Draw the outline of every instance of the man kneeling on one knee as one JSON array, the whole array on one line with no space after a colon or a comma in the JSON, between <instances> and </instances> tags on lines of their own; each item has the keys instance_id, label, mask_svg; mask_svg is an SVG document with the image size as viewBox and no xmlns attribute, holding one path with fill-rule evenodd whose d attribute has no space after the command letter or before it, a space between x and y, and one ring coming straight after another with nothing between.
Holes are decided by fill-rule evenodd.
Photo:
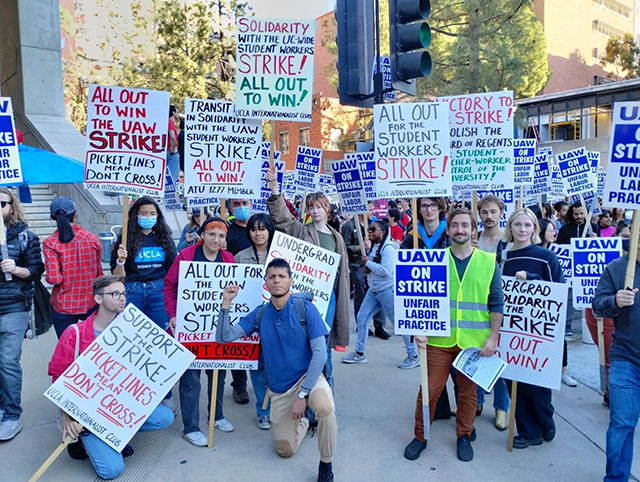
<instances>
[{"instance_id":1,"label":"man kneeling on one knee","mask_svg":"<svg viewBox=\"0 0 640 482\"><path fill-rule=\"evenodd\" d=\"M296 453L307 432L309 423L305 415L307 406L313 410L318 421L318 443L320 454L320 463L318 481L333 481L332 462L337 440L337 423L332 392L322 373L327 358L326 345L327 328L315 306L308 301L294 298L290 291L293 281L289 264L283 259L275 259L267 265L265 286L271 295L271 302L265 307L259 307L230 327L230 309L232 301L238 294L240 287L232 285L225 287L215 340L219 343L226 343L258 332L264 360L271 403L271 418L277 453L283 457L290 457ZM299 301L304 303L304 321L299 314Z\"/></svg>"}]
</instances>

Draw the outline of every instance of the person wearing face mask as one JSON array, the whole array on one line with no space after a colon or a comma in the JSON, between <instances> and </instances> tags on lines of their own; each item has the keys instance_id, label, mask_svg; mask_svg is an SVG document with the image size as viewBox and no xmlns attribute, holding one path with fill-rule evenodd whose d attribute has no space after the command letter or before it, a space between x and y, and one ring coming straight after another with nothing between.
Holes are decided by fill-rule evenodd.
<instances>
[{"instance_id":1,"label":"person wearing face mask","mask_svg":"<svg viewBox=\"0 0 640 482\"><path fill-rule=\"evenodd\" d=\"M235 257L237 263L265 265L267 256L275 231L271 218L265 213L255 213L249 219L247 223L246 230L251 241L252 246L238 253ZM267 430L271 428L271 423L269 417L270 409L270 401L265 411L262 407L267 388L264 367L264 361L260 352L258 369L249 371L256 398L256 406L257 424L260 429Z\"/></svg>"},{"instance_id":2,"label":"person wearing face mask","mask_svg":"<svg viewBox=\"0 0 640 482\"><path fill-rule=\"evenodd\" d=\"M169 316L171 329L175 332L178 291L180 261L191 261L221 263L236 263L235 258L230 252L224 249L228 231L228 224L220 217L211 217L203 222L199 230L199 238L195 244L181 251L175 259L165 279L164 294L165 309ZM179 390L182 418L184 426L183 437L194 446L203 447L207 445L209 439L199 430L199 421L200 417L199 404L201 385L201 369L188 369L180 379ZM223 401L226 370L219 370L214 427L224 432L232 432L236 428L223 416ZM213 375L213 370L205 370L208 380L208 392L207 399L210 405ZM207 413L211 413L209 405Z\"/></svg>"},{"instance_id":3,"label":"person wearing face mask","mask_svg":"<svg viewBox=\"0 0 640 482\"><path fill-rule=\"evenodd\" d=\"M512 244L510 249L506 251L506 256L503 265L503 276L512 276L521 280L536 280L560 283L564 283L564 278L561 266L556 256L553 252L538 245L541 241L539 236L540 232L538 221L534 213L528 208L515 209L509 217L505 231L504 241ZM552 402L552 393L551 389L519 382L517 387L518 395L516 399L516 422L518 433L514 438L513 447L517 449L523 449L533 445L540 445L545 441L550 442L555 437L556 429L553 419L554 409Z\"/></svg>"},{"instance_id":4,"label":"person wearing face mask","mask_svg":"<svg viewBox=\"0 0 640 482\"><path fill-rule=\"evenodd\" d=\"M252 202L248 199L228 199L227 206L233 218L229 226L227 238L227 250L234 256L240 252L251 247L252 243L247 233L247 223L251 215L252 207ZM245 404L249 403L249 398L247 390L247 375L246 370L231 370L232 377L233 399L237 404Z\"/></svg>"}]
</instances>

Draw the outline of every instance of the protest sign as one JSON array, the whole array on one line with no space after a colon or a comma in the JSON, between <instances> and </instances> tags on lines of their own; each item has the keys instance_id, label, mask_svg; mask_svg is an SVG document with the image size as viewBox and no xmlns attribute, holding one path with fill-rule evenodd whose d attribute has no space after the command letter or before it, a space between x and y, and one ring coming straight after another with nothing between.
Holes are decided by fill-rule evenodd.
<instances>
[{"instance_id":1,"label":"protest sign","mask_svg":"<svg viewBox=\"0 0 640 482\"><path fill-rule=\"evenodd\" d=\"M261 144L262 132L261 121L244 119L237 116L233 102L211 100L185 99L185 173L184 180L186 197L202 197L215 196L225 198L256 198L260 197L261 175L261 160L257 154Z\"/></svg>"},{"instance_id":2,"label":"protest sign","mask_svg":"<svg viewBox=\"0 0 640 482\"><path fill-rule=\"evenodd\" d=\"M130 303L80 355L46 391L45 396L117 452L121 452L194 359L193 355L134 305Z\"/></svg>"},{"instance_id":3,"label":"protest sign","mask_svg":"<svg viewBox=\"0 0 640 482\"><path fill-rule=\"evenodd\" d=\"M361 172L358 164L358 160L354 158L340 160L332 162L332 169L336 187L341 203L341 210L344 215L363 214L368 214L368 204L364 192L361 177Z\"/></svg>"},{"instance_id":4,"label":"protest sign","mask_svg":"<svg viewBox=\"0 0 640 482\"><path fill-rule=\"evenodd\" d=\"M544 155L539 154L535 156L534 169L534 174L533 183L527 190L527 195L536 197L548 194L551 186L551 161Z\"/></svg>"},{"instance_id":5,"label":"protest sign","mask_svg":"<svg viewBox=\"0 0 640 482\"><path fill-rule=\"evenodd\" d=\"M294 200L296 192L295 175L295 170L288 170L284 172L282 185L280 190L287 200L292 201Z\"/></svg>"},{"instance_id":6,"label":"protest sign","mask_svg":"<svg viewBox=\"0 0 640 482\"><path fill-rule=\"evenodd\" d=\"M536 139L514 139L514 186L517 187L524 185L533 184L534 174L533 168L534 168Z\"/></svg>"},{"instance_id":7,"label":"protest sign","mask_svg":"<svg viewBox=\"0 0 640 482\"><path fill-rule=\"evenodd\" d=\"M175 181L172 176L169 168L167 167L165 171L165 186L163 202L164 201L165 210L170 211L182 211L182 204L179 199L178 188Z\"/></svg>"},{"instance_id":8,"label":"protest sign","mask_svg":"<svg viewBox=\"0 0 640 482\"><path fill-rule=\"evenodd\" d=\"M449 126L446 107L436 103L401 103L399 104L374 104L376 183L377 197L384 198L396 197L451 196L451 182Z\"/></svg>"},{"instance_id":9,"label":"protest sign","mask_svg":"<svg viewBox=\"0 0 640 482\"><path fill-rule=\"evenodd\" d=\"M299 146L297 152L295 168L296 176L296 192L304 193L317 192L318 190L320 165L323 151L321 149L303 146Z\"/></svg>"},{"instance_id":10,"label":"protest sign","mask_svg":"<svg viewBox=\"0 0 640 482\"><path fill-rule=\"evenodd\" d=\"M332 175L328 174L319 174L319 185L320 191L324 193L332 204L339 204L340 200L334 180Z\"/></svg>"},{"instance_id":11,"label":"protest sign","mask_svg":"<svg viewBox=\"0 0 640 482\"><path fill-rule=\"evenodd\" d=\"M23 179L19 155L18 144L16 136L15 125L13 114L11 98L7 97L0 97L0 185L22 185Z\"/></svg>"},{"instance_id":12,"label":"protest sign","mask_svg":"<svg viewBox=\"0 0 640 482\"><path fill-rule=\"evenodd\" d=\"M451 148L451 168L453 191L463 191L505 189L513 187L514 172L513 167L513 91L504 91L491 93L473 94L437 98L436 101L447 106L449 113Z\"/></svg>"},{"instance_id":13,"label":"protest sign","mask_svg":"<svg viewBox=\"0 0 640 482\"><path fill-rule=\"evenodd\" d=\"M504 203L504 211L503 215L500 219L500 228L505 230L508 217L515 208L514 189L505 189L503 190L492 190L488 191L482 190L477 191L477 197L479 202L484 197L488 195L492 195L501 199ZM481 231L485 228L478 214L478 231Z\"/></svg>"},{"instance_id":14,"label":"protest sign","mask_svg":"<svg viewBox=\"0 0 640 482\"><path fill-rule=\"evenodd\" d=\"M565 197L564 190L564 186L561 175L560 170L557 164L551 164L551 176L549 190L547 194L547 200L561 200Z\"/></svg>"},{"instance_id":15,"label":"protest sign","mask_svg":"<svg viewBox=\"0 0 640 482\"><path fill-rule=\"evenodd\" d=\"M580 148L560 153L556 157L562 178L565 194L569 196L584 193L595 189L595 175L592 171L590 161L587 155L585 147Z\"/></svg>"},{"instance_id":16,"label":"protest sign","mask_svg":"<svg viewBox=\"0 0 640 482\"><path fill-rule=\"evenodd\" d=\"M572 280L573 294L573 308L590 308L598 283L606 265L622 255L622 242L621 238L610 237L606 238L571 238L573 276Z\"/></svg>"},{"instance_id":17,"label":"protest sign","mask_svg":"<svg viewBox=\"0 0 640 482\"><path fill-rule=\"evenodd\" d=\"M572 254L570 245L551 243L548 249L553 252L556 256L561 265L565 282L571 286L572 276L573 276L572 261Z\"/></svg>"},{"instance_id":18,"label":"protest sign","mask_svg":"<svg viewBox=\"0 0 640 482\"><path fill-rule=\"evenodd\" d=\"M392 81L391 64L390 57L385 56L381 56L380 59L381 67L381 71L383 75L382 81L382 87L385 91L387 89L392 89ZM387 100L390 102L395 102L397 97L396 91L392 90L383 94L383 100ZM371 79L371 92L373 93L375 89L374 81L375 75L378 71L377 64L377 59L374 58L373 67L372 71L373 75Z\"/></svg>"},{"instance_id":19,"label":"protest sign","mask_svg":"<svg viewBox=\"0 0 640 482\"><path fill-rule=\"evenodd\" d=\"M89 189L98 189L106 191L157 196L162 194L164 187L164 178L168 141L168 124L169 92L96 85L90 85L87 112L85 171L85 187Z\"/></svg>"},{"instance_id":20,"label":"protest sign","mask_svg":"<svg viewBox=\"0 0 640 482\"><path fill-rule=\"evenodd\" d=\"M265 266L275 258L284 258L290 265L294 283L291 292L311 292L314 296L313 303L324 320L326 317L337 271L340 263L340 255L285 234L276 230L266 261ZM263 297L270 299L269 293L264 288Z\"/></svg>"},{"instance_id":21,"label":"protest sign","mask_svg":"<svg viewBox=\"0 0 640 482\"><path fill-rule=\"evenodd\" d=\"M261 292L264 282L264 269L263 265L180 261L176 318L176 339L180 342L196 356L190 368L195 369L257 369L259 346L258 335L244 336L233 343L219 344L215 342L215 337L223 290L229 284L240 286L239 294L232 302L230 310L230 321L232 326L266 300L256 294Z\"/></svg>"},{"instance_id":22,"label":"protest sign","mask_svg":"<svg viewBox=\"0 0 640 482\"><path fill-rule=\"evenodd\" d=\"M311 122L313 84L315 20L285 20L238 17L237 22L236 81L236 108L239 116L247 118Z\"/></svg>"},{"instance_id":23,"label":"protest sign","mask_svg":"<svg viewBox=\"0 0 640 482\"><path fill-rule=\"evenodd\" d=\"M567 306L568 288L566 284L541 281L516 280L515 278L503 276L502 281L505 303L503 320L498 342L497 352L499 357L508 363L503 375L504 378L553 389L560 389L565 320Z\"/></svg>"},{"instance_id":24,"label":"protest sign","mask_svg":"<svg viewBox=\"0 0 640 482\"><path fill-rule=\"evenodd\" d=\"M376 219L380 219L389 220L389 204L387 199L378 199L373 201L374 205L373 215Z\"/></svg>"},{"instance_id":25,"label":"protest sign","mask_svg":"<svg viewBox=\"0 0 640 482\"><path fill-rule=\"evenodd\" d=\"M358 161L365 195L367 201L376 199L378 197L376 193L376 171L375 152L361 152L355 154Z\"/></svg>"},{"instance_id":26,"label":"protest sign","mask_svg":"<svg viewBox=\"0 0 640 482\"><path fill-rule=\"evenodd\" d=\"M610 158L607 167L607 173L604 186L604 205L630 209L640 209L640 102L615 102L614 104L609 148Z\"/></svg>"},{"instance_id":27,"label":"protest sign","mask_svg":"<svg viewBox=\"0 0 640 482\"><path fill-rule=\"evenodd\" d=\"M255 212L262 212L267 213L268 211L266 204L267 199L271 196L271 190L269 183L266 179L266 176L271 166L270 159L270 142L263 142L259 153L261 165L261 189L260 198L254 199L252 200L253 210ZM273 165L276 175L278 185L282 187L283 181L285 164L281 157L281 152L274 150L273 161Z\"/></svg>"},{"instance_id":28,"label":"protest sign","mask_svg":"<svg viewBox=\"0 0 640 482\"><path fill-rule=\"evenodd\" d=\"M187 207L203 207L208 208L208 207L220 204L220 198L214 197L188 197L187 200Z\"/></svg>"},{"instance_id":29,"label":"protest sign","mask_svg":"<svg viewBox=\"0 0 640 482\"><path fill-rule=\"evenodd\" d=\"M447 250L434 249L430 250L404 250L398 250L394 274L395 285L394 289L395 333L403 335L438 336L445 337L451 334L450 318L449 285L449 255Z\"/></svg>"}]
</instances>

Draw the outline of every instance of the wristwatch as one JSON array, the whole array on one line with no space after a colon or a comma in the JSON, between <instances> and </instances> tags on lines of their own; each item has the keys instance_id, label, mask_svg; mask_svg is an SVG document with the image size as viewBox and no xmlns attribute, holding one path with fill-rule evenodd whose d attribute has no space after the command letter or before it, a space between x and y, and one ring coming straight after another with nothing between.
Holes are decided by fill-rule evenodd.
<instances>
[{"instance_id":1,"label":"wristwatch","mask_svg":"<svg viewBox=\"0 0 640 482\"><path fill-rule=\"evenodd\" d=\"M298 394L298 398L301 399L308 399L309 395L309 393L303 390L301 390Z\"/></svg>"}]
</instances>

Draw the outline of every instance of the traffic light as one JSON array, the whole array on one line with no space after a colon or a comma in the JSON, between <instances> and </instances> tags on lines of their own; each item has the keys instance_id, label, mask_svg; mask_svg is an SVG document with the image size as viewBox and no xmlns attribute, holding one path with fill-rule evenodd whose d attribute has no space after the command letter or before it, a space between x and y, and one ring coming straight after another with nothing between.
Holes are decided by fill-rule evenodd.
<instances>
[{"instance_id":1,"label":"traffic light","mask_svg":"<svg viewBox=\"0 0 640 482\"><path fill-rule=\"evenodd\" d=\"M337 24L337 34L336 41L338 49L338 59L337 63L338 75L338 93L341 105L349 105L359 107L373 107L373 98L363 99L372 93L372 81L374 57L374 16L372 0L337 0L335 13Z\"/></svg>"},{"instance_id":2,"label":"traffic light","mask_svg":"<svg viewBox=\"0 0 640 482\"><path fill-rule=\"evenodd\" d=\"M430 75L432 64L431 57L425 49L429 46L431 39L431 31L426 20L430 13L430 0L389 0L389 27L392 86L396 89L415 96L416 92L416 87L414 79Z\"/></svg>"}]
</instances>

